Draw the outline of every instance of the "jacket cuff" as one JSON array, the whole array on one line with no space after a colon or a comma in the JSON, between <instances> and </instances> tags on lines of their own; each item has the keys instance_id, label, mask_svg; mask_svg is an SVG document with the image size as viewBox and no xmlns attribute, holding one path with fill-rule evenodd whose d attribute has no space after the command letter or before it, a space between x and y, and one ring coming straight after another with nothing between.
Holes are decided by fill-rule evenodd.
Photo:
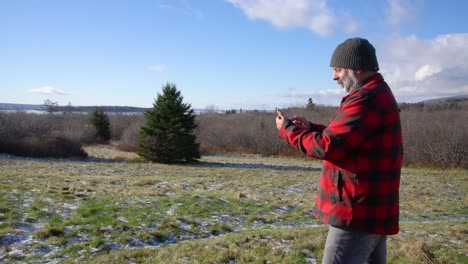
<instances>
[{"instance_id":1,"label":"jacket cuff","mask_svg":"<svg viewBox=\"0 0 468 264\"><path fill-rule=\"evenodd\" d=\"M289 123L293 123L289 120L285 120L285 121L282 126L279 130L279 136L284 140L287 142L287 134L286 127L287 127Z\"/></svg>"},{"instance_id":2,"label":"jacket cuff","mask_svg":"<svg viewBox=\"0 0 468 264\"><path fill-rule=\"evenodd\" d=\"M283 122L283 127L288 130L290 130L292 125L293 126L294 126L293 122L289 119L286 119L284 123Z\"/></svg>"}]
</instances>

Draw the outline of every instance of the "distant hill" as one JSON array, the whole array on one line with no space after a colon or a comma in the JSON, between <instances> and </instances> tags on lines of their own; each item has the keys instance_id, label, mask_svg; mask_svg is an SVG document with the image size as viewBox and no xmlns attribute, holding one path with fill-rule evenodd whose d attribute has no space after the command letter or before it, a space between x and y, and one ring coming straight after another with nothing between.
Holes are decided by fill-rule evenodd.
<instances>
[{"instance_id":1,"label":"distant hill","mask_svg":"<svg viewBox=\"0 0 468 264\"><path fill-rule=\"evenodd\" d=\"M59 112L71 111L72 112L85 113L94 111L98 107L102 108L105 112L110 113L145 113L143 112L153 109L151 108L147 108L127 106L72 106L70 110L67 106L59 106ZM42 111L42 105L30 104L0 103L0 111L4 110L11 111ZM459 102L468 101L468 95L461 95L457 96L432 99L419 102L427 105L443 103L452 103ZM194 113L203 113L209 110L203 109L194 109ZM222 110L217 112L223 112Z\"/></svg>"},{"instance_id":2,"label":"distant hill","mask_svg":"<svg viewBox=\"0 0 468 264\"><path fill-rule=\"evenodd\" d=\"M446 103L453 102L458 102L467 101L468 99L468 95L458 95L460 96L456 96L440 98L426 100L419 103L430 104Z\"/></svg>"},{"instance_id":3,"label":"distant hill","mask_svg":"<svg viewBox=\"0 0 468 264\"><path fill-rule=\"evenodd\" d=\"M35 110L40 110L40 106L39 105L25 104L20 104L4 103L0 103L0 110L22 110L26 111Z\"/></svg>"},{"instance_id":4,"label":"distant hill","mask_svg":"<svg viewBox=\"0 0 468 264\"><path fill-rule=\"evenodd\" d=\"M145 113L143 112L153 109L151 108L147 108L127 106L71 106L71 109L68 108L68 106L59 106L58 109L59 112L67 112L69 111L77 113L86 113L93 112L97 107L102 108L104 112L111 113ZM29 111L33 112L38 111L42 111L42 105L28 104L1 103L0 104L0 111L4 110L9 111ZM204 109L194 109L194 113L202 113L208 111Z\"/></svg>"},{"instance_id":5,"label":"distant hill","mask_svg":"<svg viewBox=\"0 0 468 264\"><path fill-rule=\"evenodd\" d=\"M42 111L42 105L26 104L1 103L0 103L0 110L8 110L13 111L17 110L24 111ZM112 113L133 113L144 112L152 108L145 108L126 106L98 106L98 107L102 108L105 112ZM97 106L71 106L70 110L67 106L59 106L58 109L59 112L67 111L78 112L91 112L95 110Z\"/></svg>"}]
</instances>

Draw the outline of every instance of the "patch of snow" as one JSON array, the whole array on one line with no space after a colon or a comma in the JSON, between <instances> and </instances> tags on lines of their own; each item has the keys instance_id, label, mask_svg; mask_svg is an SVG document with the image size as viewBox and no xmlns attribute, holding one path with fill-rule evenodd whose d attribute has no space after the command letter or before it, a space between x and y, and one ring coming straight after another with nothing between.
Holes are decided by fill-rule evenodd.
<instances>
[{"instance_id":1,"label":"patch of snow","mask_svg":"<svg viewBox=\"0 0 468 264\"><path fill-rule=\"evenodd\" d=\"M0 241L0 246L9 246L26 240L28 237L27 235L22 233L23 234L6 234Z\"/></svg>"},{"instance_id":2,"label":"patch of snow","mask_svg":"<svg viewBox=\"0 0 468 264\"><path fill-rule=\"evenodd\" d=\"M175 213L175 209L176 211L178 207L184 204L180 203L177 203L175 204L167 211L166 212L167 215L174 215Z\"/></svg>"},{"instance_id":3,"label":"patch of snow","mask_svg":"<svg viewBox=\"0 0 468 264\"><path fill-rule=\"evenodd\" d=\"M128 223L128 220L123 217L118 217L117 220L124 223Z\"/></svg>"},{"instance_id":4,"label":"patch of snow","mask_svg":"<svg viewBox=\"0 0 468 264\"><path fill-rule=\"evenodd\" d=\"M450 238L449 242L455 244L460 244L458 245L464 244L464 242L454 237L453 237L451 238Z\"/></svg>"},{"instance_id":5,"label":"patch of snow","mask_svg":"<svg viewBox=\"0 0 468 264\"><path fill-rule=\"evenodd\" d=\"M102 227L98 230L104 232L108 231L109 232L113 231L116 229L112 226L110 225L106 227Z\"/></svg>"},{"instance_id":6,"label":"patch of snow","mask_svg":"<svg viewBox=\"0 0 468 264\"><path fill-rule=\"evenodd\" d=\"M101 249L97 248L91 248L90 253L96 253L101 251Z\"/></svg>"},{"instance_id":7,"label":"patch of snow","mask_svg":"<svg viewBox=\"0 0 468 264\"><path fill-rule=\"evenodd\" d=\"M9 252L8 251L8 255L11 257L16 258L22 257L24 255L23 250L15 248L14 248Z\"/></svg>"},{"instance_id":8,"label":"patch of snow","mask_svg":"<svg viewBox=\"0 0 468 264\"><path fill-rule=\"evenodd\" d=\"M180 224L179 222L178 228L179 228L185 231L189 231L191 230L191 226L185 223L181 222Z\"/></svg>"}]
</instances>

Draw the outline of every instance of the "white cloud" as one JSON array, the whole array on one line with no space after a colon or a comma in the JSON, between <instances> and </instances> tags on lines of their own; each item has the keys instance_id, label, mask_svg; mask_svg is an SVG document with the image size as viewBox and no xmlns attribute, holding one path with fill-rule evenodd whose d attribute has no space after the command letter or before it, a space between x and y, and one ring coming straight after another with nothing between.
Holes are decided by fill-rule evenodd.
<instances>
[{"instance_id":1,"label":"white cloud","mask_svg":"<svg viewBox=\"0 0 468 264\"><path fill-rule=\"evenodd\" d=\"M183 13L187 15L193 16L200 20L203 20L205 16L203 12L194 8L190 5L188 1L184 0L181 0L177 1L170 1L170 4L163 3L159 5L160 8L170 10L174 10L174 11Z\"/></svg>"},{"instance_id":2,"label":"white cloud","mask_svg":"<svg viewBox=\"0 0 468 264\"><path fill-rule=\"evenodd\" d=\"M282 28L304 27L321 36L328 36L334 33L340 24L347 25L344 29L347 33L351 33L358 29L357 24L351 16L347 16L342 19L335 15L328 5L327 0L225 0L228 2L241 9L248 18L264 20L268 21L277 27Z\"/></svg>"},{"instance_id":3,"label":"white cloud","mask_svg":"<svg viewBox=\"0 0 468 264\"><path fill-rule=\"evenodd\" d=\"M407 23L414 22L418 20L420 10L422 10L422 0L388 0L388 8L386 11L387 23L392 26L399 26Z\"/></svg>"},{"instance_id":4,"label":"white cloud","mask_svg":"<svg viewBox=\"0 0 468 264\"><path fill-rule=\"evenodd\" d=\"M55 88L51 86L44 86L42 87L34 88L29 90L30 93L34 93L52 95L65 95L65 93L63 90Z\"/></svg>"},{"instance_id":5,"label":"white cloud","mask_svg":"<svg viewBox=\"0 0 468 264\"><path fill-rule=\"evenodd\" d=\"M339 88L335 89L328 89L320 90L318 93L319 95L324 96L340 96L340 97L344 96L343 91L343 89L338 89Z\"/></svg>"},{"instance_id":6,"label":"white cloud","mask_svg":"<svg viewBox=\"0 0 468 264\"><path fill-rule=\"evenodd\" d=\"M441 71L441 69L440 68L433 65L431 65L425 64L427 65L424 65L417 70L415 74L415 80L417 81L421 81Z\"/></svg>"},{"instance_id":7,"label":"white cloud","mask_svg":"<svg viewBox=\"0 0 468 264\"><path fill-rule=\"evenodd\" d=\"M167 68L165 64L157 64L159 65L154 65L147 68L151 71L160 72L161 72L165 70Z\"/></svg>"},{"instance_id":8,"label":"white cloud","mask_svg":"<svg viewBox=\"0 0 468 264\"><path fill-rule=\"evenodd\" d=\"M351 34L357 32L361 29L361 25L349 15L345 15L343 19L344 23L342 23L343 28L346 33Z\"/></svg>"},{"instance_id":9,"label":"white cloud","mask_svg":"<svg viewBox=\"0 0 468 264\"><path fill-rule=\"evenodd\" d=\"M322 89L318 91L311 90L309 91L303 91L289 90L285 93L281 94L280 96L284 102L284 100L294 102L294 101L298 102L302 102L304 106L307 102L307 98L313 98L314 103L326 105L338 105L341 101L342 98L346 95L341 88L335 88L333 89Z\"/></svg>"},{"instance_id":10,"label":"white cloud","mask_svg":"<svg viewBox=\"0 0 468 264\"><path fill-rule=\"evenodd\" d=\"M377 50L381 71L397 97L397 99L404 101L419 101L431 98L468 94L468 33L461 34L451 34L441 35L429 40L423 40L414 36L406 37L398 37L386 38L382 40L382 45Z\"/></svg>"},{"instance_id":11,"label":"white cloud","mask_svg":"<svg viewBox=\"0 0 468 264\"><path fill-rule=\"evenodd\" d=\"M193 15L200 20L204 19L204 13L201 11L192 7L188 2L188 1L183 0L185 1L182 1L182 4L185 11L186 12Z\"/></svg>"}]
</instances>

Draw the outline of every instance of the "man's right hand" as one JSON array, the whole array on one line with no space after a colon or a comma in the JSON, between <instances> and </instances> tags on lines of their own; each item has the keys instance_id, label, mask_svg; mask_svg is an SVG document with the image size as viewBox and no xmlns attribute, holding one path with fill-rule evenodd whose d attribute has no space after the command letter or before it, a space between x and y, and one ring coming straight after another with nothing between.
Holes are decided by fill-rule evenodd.
<instances>
[{"instance_id":1,"label":"man's right hand","mask_svg":"<svg viewBox=\"0 0 468 264\"><path fill-rule=\"evenodd\" d=\"M295 116L290 119L294 125L298 127L303 129L310 130L311 124L308 120L302 117L299 117Z\"/></svg>"}]
</instances>

